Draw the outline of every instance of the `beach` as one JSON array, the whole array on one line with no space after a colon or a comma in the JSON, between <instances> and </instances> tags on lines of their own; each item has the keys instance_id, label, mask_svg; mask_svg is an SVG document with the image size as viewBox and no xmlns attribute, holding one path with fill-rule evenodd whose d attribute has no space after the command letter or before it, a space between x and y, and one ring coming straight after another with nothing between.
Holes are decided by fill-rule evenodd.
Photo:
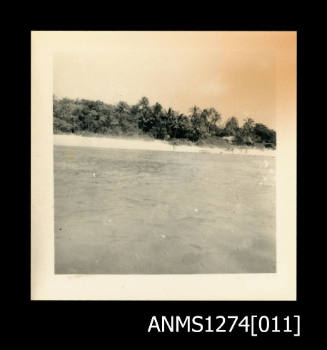
<instances>
[{"instance_id":1,"label":"beach","mask_svg":"<svg viewBox=\"0 0 327 350\"><path fill-rule=\"evenodd\" d=\"M262 156L266 156L275 157L277 151L269 149L260 149L248 147L231 146L230 148L216 147L204 147L184 145L173 145L165 141L157 140L150 140L108 137L93 137L74 135L54 135L54 144L60 146L96 147L105 148L139 150L164 151L182 152L201 153L201 152L215 154L228 154Z\"/></svg>"}]
</instances>

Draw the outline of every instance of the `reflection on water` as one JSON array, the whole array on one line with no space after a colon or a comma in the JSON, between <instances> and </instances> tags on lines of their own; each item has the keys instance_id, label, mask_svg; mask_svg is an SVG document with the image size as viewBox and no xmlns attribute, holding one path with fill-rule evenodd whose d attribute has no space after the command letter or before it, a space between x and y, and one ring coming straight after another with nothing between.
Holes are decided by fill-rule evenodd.
<instances>
[{"instance_id":1,"label":"reflection on water","mask_svg":"<svg viewBox=\"0 0 327 350\"><path fill-rule=\"evenodd\" d=\"M275 160L271 157L219 154L191 153L87 148L55 146L54 160L55 174L55 259L56 273L129 273L148 274L171 273L236 273L275 272Z\"/></svg>"}]
</instances>

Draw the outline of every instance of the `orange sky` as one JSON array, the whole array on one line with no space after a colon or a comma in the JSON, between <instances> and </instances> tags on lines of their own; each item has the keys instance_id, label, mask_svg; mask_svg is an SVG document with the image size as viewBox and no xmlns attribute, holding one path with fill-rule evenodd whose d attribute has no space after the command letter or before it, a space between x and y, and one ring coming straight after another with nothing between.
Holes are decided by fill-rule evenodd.
<instances>
[{"instance_id":1,"label":"orange sky","mask_svg":"<svg viewBox=\"0 0 327 350\"><path fill-rule=\"evenodd\" d=\"M147 96L151 103L160 102L164 108L172 107L178 111L186 113L192 105L196 105L202 108L214 107L222 114L223 120L234 115L242 122L245 117L250 117L271 127L275 128L276 106L276 93L279 92L281 107L287 110L289 103L293 102L296 91L296 32L79 32L75 32L74 43L69 50L56 53L54 57L54 94L59 97L82 98L101 100L108 103L116 103L121 100L134 104L143 96Z\"/></svg>"}]
</instances>

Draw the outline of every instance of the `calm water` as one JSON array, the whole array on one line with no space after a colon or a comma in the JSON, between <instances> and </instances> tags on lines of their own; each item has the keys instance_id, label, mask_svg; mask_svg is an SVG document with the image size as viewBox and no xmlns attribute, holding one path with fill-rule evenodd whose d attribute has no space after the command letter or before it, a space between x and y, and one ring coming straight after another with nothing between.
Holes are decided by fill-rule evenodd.
<instances>
[{"instance_id":1,"label":"calm water","mask_svg":"<svg viewBox=\"0 0 327 350\"><path fill-rule=\"evenodd\" d=\"M96 274L226 273L275 272L275 161L272 157L218 154L141 151L54 146L55 187L55 273Z\"/></svg>"}]
</instances>

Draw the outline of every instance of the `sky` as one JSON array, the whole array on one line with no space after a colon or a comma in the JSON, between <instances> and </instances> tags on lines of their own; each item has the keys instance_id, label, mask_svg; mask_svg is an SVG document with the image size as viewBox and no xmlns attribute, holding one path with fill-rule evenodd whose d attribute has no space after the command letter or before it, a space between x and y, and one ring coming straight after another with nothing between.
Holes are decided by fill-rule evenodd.
<instances>
[{"instance_id":1,"label":"sky","mask_svg":"<svg viewBox=\"0 0 327 350\"><path fill-rule=\"evenodd\" d=\"M296 32L150 32L113 32L75 32L74 41L70 48L56 53L53 59L53 92L58 97L81 98L98 100L112 104L122 101L132 104L137 103L142 96L147 96L152 104L158 102L165 108L171 107L182 113L187 113L192 106L196 105L201 108L214 107L222 116L223 121L232 116L236 116L241 124L247 116L274 129L276 116L276 91L282 92L282 103L286 103L294 97L294 85L296 81Z\"/></svg>"}]
</instances>

